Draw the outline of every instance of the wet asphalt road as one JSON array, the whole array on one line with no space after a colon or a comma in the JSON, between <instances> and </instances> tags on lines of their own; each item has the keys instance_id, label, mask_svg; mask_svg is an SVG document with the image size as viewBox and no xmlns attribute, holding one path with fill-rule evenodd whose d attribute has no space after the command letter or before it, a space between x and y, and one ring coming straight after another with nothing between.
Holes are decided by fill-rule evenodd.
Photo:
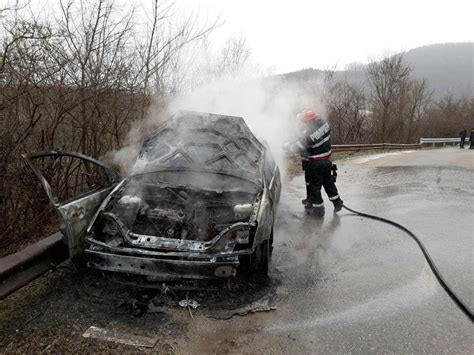
<instances>
[{"instance_id":1,"label":"wet asphalt road","mask_svg":"<svg viewBox=\"0 0 474 355\"><path fill-rule=\"evenodd\" d=\"M286 182L282 195L275 237L272 277L281 281L277 289L277 310L219 321L201 316L189 321L187 332L175 342L180 352L295 353L390 352L405 353L420 352L437 353L441 352L472 353L474 348L474 326L455 305L438 284L414 241L395 227L342 212L334 217L328 201L325 219L318 219L305 214L300 202L304 195L304 182L301 175ZM474 241L474 151L453 148L368 156L339 162L338 188L344 201L351 208L395 220L412 230L422 239L444 276L462 298L474 309Z\"/></svg>"}]
</instances>

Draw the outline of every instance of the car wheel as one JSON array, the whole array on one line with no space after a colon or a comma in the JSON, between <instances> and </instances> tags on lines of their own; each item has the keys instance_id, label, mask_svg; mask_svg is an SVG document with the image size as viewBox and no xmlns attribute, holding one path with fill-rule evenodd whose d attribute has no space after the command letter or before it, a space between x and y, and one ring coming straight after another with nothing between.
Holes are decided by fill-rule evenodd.
<instances>
[{"instance_id":1,"label":"car wheel","mask_svg":"<svg viewBox=\"0 0 474 355\"><path fill-rule=\"evenodd\" d=\"M261 244L260 244L256 251L255 266L256 271L259 275L266 276L268 275L269 264L270 258L270 250L271 248L270 243L271 245L270 240L266 240Z\"/></svg>"},{"instance_id":2,"label":"car wheel","mask_svg":"<svg viewBox=\"0 0 474 355\"><path fill-rule=\"evenodd\" d=\"M270 245L269 243L269 262L271 262L272 258L273 251L274 247L273 246L274 237L273 232L273 227L272 229L269 241Z\"/></svg>"},{"instance_id":3,"label":"car wheel","mask_svg":"<svg viewBox=\"0 0 474 355\"><path fill-rule=\"evenodd\" d=\"M244 255L239 257L239 264L237 274L242 277L247 278L252 274L252 263L254 259L254 254L250 255Z\"/></svg>"},{"instance_id":4,"label":"car wheel","mask_svg":"<svg viewBox=\"0 0 474 355\"><path fill-rule=\"evenodd\" d=\"M255 250L252 255L241 256L239 260L240 263L238 271L239 275L245 277L249 277L256 274L257 275L266 276L268 275L269 263L271 255L271 246L272 240L270 239L262 242Z\"/></svg>"},{"instance_id":5,"label":"car wheel","mask_svg":"<svg viewBox=\"0 0 474 355\"><path fill-rule=\"evenodd\" d=\"M76 254L78 255L74 255L71 260L72 261L73 269L75 273L82 274L87 267L87 260L84 254Z\"/></svg>"}]
</instances>

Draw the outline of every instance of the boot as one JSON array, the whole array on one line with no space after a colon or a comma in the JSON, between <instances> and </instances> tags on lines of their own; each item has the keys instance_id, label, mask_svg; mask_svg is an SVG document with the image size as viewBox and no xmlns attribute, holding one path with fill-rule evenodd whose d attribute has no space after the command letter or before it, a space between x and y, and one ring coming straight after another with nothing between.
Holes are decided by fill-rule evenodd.
<instances>
[{"instance_id":1,"label":"boot","mask_svg":"<svg viewBox=\"0 0 474 355\"><path fill-rule=\"evenodd\" d=\"M325 210L324 205L321 205L309 203L305 205L305 207L306 213L314 215L318 217L323 217L325 213Z\"/></svg>"},{"instance_id":2,"label":"boot","mask_svg":"<svg viewBox=\"0 0 474 355\"><path fill-rule=\"evenodd\" d=\"M340 198L338 199L333 202L334 206L334 213L338 213L342 209L343 205L343 202Z\"/></svg>"},{"instance_id":3,"label":"boot","mask_svg":"<svg viewBox=\"0 0 474 355\"><path fill-rule=\"evenodd\" d=\"M306 198L307 199L305 199L301 201L305 208L311 208L312 206L311 202Z\"/></svg>"},{"instance_id":4,"label":"boot","mask_svg":"<svg viewBox=\"0 0 474 355\"><path fill-rule=\"evenodd\" d=\"M313 205L311 208L311 212L317 217L324 217L325 213L325 209L324 206L320 207L322 206Z\"/></svg>"}]
</instances>

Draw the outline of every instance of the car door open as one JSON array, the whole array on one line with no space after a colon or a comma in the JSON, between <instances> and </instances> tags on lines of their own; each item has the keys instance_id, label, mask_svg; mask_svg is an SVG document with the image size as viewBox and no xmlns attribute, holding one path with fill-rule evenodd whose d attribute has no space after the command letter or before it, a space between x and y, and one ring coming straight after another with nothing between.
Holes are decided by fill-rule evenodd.
<instances>
[{"instance_id":1,"label":"car door open","mask_svg":"<svg viewBox=\"0 0 474 355\"><path fill-rule=\"evenodd\" d=\"M60 223L60 230L67 239L70 257L80 254L84 248L83 239L84 233L100 204L118 182L122 179L118 173L103 163L93 158L75 152L55 150L26 154L22 156L37 177L58 214Z\"/></svg>"}]
</instances>

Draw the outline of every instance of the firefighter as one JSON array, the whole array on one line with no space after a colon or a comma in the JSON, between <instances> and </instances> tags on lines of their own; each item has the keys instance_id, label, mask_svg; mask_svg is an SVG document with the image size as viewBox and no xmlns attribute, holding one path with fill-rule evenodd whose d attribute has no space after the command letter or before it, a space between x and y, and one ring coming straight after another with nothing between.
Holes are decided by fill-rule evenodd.
<instances>
[{"instance_id":1,"label":"firefighter","mask_svg":"<svg viewBox=\"0 0 474 355\"><path fill-rule=\"evenodd\" d=\"M335 184L336 176L336 166L332 164L331 157L331 140L329 124L314 110L307 108L297 115L297 119L304 124L304 130L300 139L293 143L286 143L284 148L292 153L299 153L302 159L302 166L305 174L307 198L302 201L306 209L312 211L319 216L324 216L324 205L321 193L321 187L324 187L329 199L334 205L334 212L339 212L343 206L343 202L340 197Z\"/></svg>"}]
</instances>

